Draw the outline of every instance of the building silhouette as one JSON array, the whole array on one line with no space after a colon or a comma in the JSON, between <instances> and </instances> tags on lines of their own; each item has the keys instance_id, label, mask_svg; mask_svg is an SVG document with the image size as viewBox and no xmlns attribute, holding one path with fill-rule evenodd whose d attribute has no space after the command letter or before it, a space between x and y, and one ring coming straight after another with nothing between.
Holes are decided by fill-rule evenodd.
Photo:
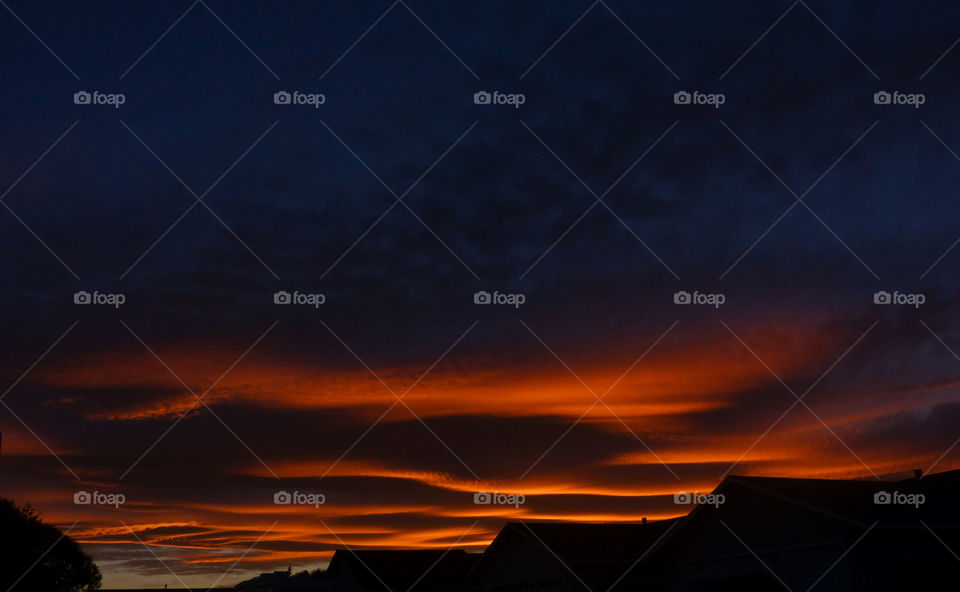
<instances>
[{"instance_id":1,"label":"building silhouette","mask_svg":"<svg viewBox=\"0 0 960 592\"><path fill-rule=\"evenodd\" d=\"M313 587L285 588L291 581L259 582L270 587L236 589L261 591L312 590L328 592L643 592L758 591L776 590L832 592L847 591L953 590L960 581L960 470L893 481L809 479L729 476L709 495L678 497L677 502L698 502L687 515L670 520L635 523L508 522L482 554L453 550L337 550L325 575L299 584Z\"/></svg>"}]
</instances>

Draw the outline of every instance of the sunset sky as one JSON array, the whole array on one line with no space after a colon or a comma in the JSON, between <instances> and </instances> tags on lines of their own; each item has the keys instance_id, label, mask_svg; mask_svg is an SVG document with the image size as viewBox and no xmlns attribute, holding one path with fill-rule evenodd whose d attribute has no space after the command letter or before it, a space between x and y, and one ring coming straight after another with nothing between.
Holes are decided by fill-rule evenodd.
<instances>
[{"instance_id":1,"label":"sunset sky","mask_svg":"<svg viewBox=\"0 0 960 592\"><path fill-rule=\"evenodd\" d=\"M336 548L483 548L507 520L639 520L685 515L673 493L712 490L727 474L870 478L960 467L960 310L960 217L959 7L943 2L897 3L766 2L696 3L459 1L60 3L3 0L0 73L0 398L0 496L31 505L79 541L103 570L105 587L231 584L265 570L322 568ZM276 505L277 491L324 494L324 505ZM121 507L74 504L78 491L124 495ZM274 104L277 91L324 95L320 106ZM675 104L679 91L724 95L722 106ZM78 91L124 95L122 106L73 103ZM273 303L277 291L325 295L319 306ZM523 105L474 104L477 91L524 95ZM477 291L524 295L523 305L474 304ZM522 506L473 503L481 491L525 495ZM74 303L80 291L124 295L121 306ZM722 305L675 304L676 292L723 295ZM874 103L879 91L925 97L922 105ZM874 304L877 291L922 297L922 304Z\"/></svg>"}]
</instances>

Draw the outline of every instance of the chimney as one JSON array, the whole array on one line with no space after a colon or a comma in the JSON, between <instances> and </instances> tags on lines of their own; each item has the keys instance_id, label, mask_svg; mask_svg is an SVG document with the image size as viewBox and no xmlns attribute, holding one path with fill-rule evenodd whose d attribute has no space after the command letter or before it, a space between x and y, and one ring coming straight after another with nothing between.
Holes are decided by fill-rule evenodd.
<instances>
[{"instance_id":1,"label":"chimney","mask_svg":"<svg viewBox=\"0 0 960 592\"><path fill-rule=\"evenodd\" d=\"M914 469L913 473L915 478L919 480L922 476L922 470L920 469Z\"/></svg>"}]
</instances>

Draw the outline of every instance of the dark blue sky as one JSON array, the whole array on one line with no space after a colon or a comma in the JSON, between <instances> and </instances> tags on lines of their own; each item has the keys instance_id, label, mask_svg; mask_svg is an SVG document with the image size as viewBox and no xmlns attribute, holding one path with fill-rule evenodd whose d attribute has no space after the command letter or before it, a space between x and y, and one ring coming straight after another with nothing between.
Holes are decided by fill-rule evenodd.
<instances>
[{"instance_id":1,"label":"dark blue sky","mask_svg":"<svg viewBox=\"0 0 960 592\"><path fill-rule=\"evenodd\" d=\"M245 507L264 501L247 471L309 460L322 468L290 473L316 479L395 399L384 389L380 403L364 397L372 372L400 394L456 342L435 369L438 382L408 414L400 405L373 430L349 475L333 477L356 506L430 504L374 521L413 531L470 524L441 509L456 504L435 476L511 484L579 416L563 394L540 396L580 378L599 394L656 341L646 374L620 394L623 421L584 421L542 464L544 483L593 483L598 490L659 491L677 484L653 457L620 466L610 459L658 450L683 460L676 476L686 485L714 481L794 400L780 378L818 411L816 420L799 405L784 423L776 453L740 467L749 473L872 476L932 465L956 439L960 338L956 312L960 125L957 120L960 8L946 2L512 2L56 3L7 1L0 13L0 144L0 253L0 387L6 448L3 494L36 504L65 525L82 518L83 539L98 542L113 514L76 514L67 494L81 486L123 487L149 509L215 533L237 524L236 550L258 529L210 501ZM532 516L669 512L655 493L621 499L580 489L572 501L551 489ZM322 561L335 543L288 532L253 568ZM210 408L191 412L122 484L118 477L174 423L193 399L177 378L200 395L256 341L252 354L210 393ZM124 565L133 541L122 531L104 554L114 583L162 571L146 556ZM320 308L274 305L277 290L325 294ZM77 290L125 295L121 308L74 305ZM522 307L474 305L477 290L524 294ZM421 483L426 492L378 498L376 480ZM77 91L124 94L120 107L73 104ZM721 308L673 303L680 291L724 294ZM879 290L925 296L921 307L873 304ZM273 104L277 91L324 94L321 106ZM524 94L523 105L476 105L477 91ZM724 95L722 106L674 104L677 91ZM875 104L878 91L924 96L921 106ZM210 584L222 568L182 564L180 574ZM200 554L218 546L192 531ZM195 475L208 476L214 490L198 491ZM496 529L496 515L472 544ZM955 450L936 467L957 465ZM582 408L596 400L583 390Z\"/></svg>"}]
</instances>

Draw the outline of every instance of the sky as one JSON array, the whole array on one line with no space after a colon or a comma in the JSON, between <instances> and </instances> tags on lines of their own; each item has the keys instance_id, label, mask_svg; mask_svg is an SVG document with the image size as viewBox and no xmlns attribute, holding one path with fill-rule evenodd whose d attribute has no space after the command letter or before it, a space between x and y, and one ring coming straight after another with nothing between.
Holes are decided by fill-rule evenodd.
<instances>
[{"instance_id":1,"label":"sky","mask_svg":"<svg viewBox=\"0 0 960 592\"><path fill-rule=\"evenodd\" d=\"M960 7L946 3L520 1L55 3L3 0L0 21L5 60L0 61L0 331L0 495L31 505L81 543L103 570L105 587L229 585L265 570L323 568L336 548L483 548L507 520L641 520L686 514L674 493L711 490L728 474L876 479L960 467L960 327L958 323L960 124L957 120Z\"/></svg>"}]
</instances>

